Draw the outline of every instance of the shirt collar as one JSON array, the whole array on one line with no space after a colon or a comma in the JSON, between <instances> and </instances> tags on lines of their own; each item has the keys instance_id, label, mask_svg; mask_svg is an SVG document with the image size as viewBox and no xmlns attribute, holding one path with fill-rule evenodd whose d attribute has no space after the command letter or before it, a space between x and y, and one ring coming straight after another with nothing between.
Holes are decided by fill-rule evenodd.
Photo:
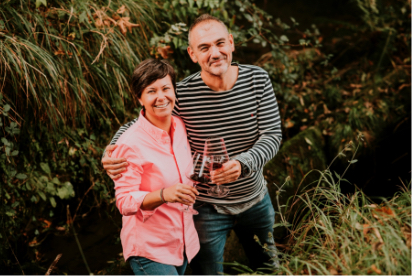
<instances>
[{"instance_id":1,"label":"shirt collar","mask_svg":"<svg viewBox=\"0 0 412 276\"><path fill-rule=\"evenodd\" d=\"M170 138L167 132L155 126L146 119L143 114L143 109L140 113L139 119L138 120L139 124L143 130L158 142L161 143L166 143L170 142ZM175 132L176 126L176 121L172 115L171 133L173 134Z\"/></svg>"}]
</instances>

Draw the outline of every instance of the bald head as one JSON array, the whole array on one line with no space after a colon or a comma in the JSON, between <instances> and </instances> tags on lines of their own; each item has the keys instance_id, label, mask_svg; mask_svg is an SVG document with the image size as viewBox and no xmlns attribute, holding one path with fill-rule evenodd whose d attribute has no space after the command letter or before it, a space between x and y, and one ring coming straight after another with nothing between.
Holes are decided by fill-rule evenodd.
<instances>
[{"instance_id":1,"label":"bald head","mask_svg":"<svg viewBox=\"0 0 412 276\"><path fill-rule=\"evenodd\" d=\"M228 30L225 24L219 19L211 15L207 14L203 14L196 19L195 20L192 24L189 29L188 38L189 47L191 47L191 35L196 26L200 25L202 23L217 22L221 24L224 28L226 30L227 34L229 34Z\"/></svg>"}]
</instances>

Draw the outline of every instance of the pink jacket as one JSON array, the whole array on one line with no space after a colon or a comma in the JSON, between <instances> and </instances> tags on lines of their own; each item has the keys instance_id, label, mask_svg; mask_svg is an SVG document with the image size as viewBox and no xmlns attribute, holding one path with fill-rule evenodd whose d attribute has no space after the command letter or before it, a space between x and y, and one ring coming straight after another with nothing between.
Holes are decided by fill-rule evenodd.
<instances>
[{"instance_id":1,"label":"pink jacket","mask_svg":"<svg viewBox=\"0 0 412 276\"><path fill-rule=\"evenodd\" d=\"M122 216L123 226L121 232L121 238L125 260L132 256L141 256L160 263L178 266L183 265L183 253L185 252L189 262L193 259L200 247L197 233L194 226L192 215L177 209L177 205L183 206L179 203L164 204L152 211L139 209L143 200L148 193L180 183L193 184L185 177L185 171L191 169L191 153L184 124L180 118L172 117L172 127L173 147L168 134L164 131L154 126L141 114L137 122L130 127L117 141L118 146L112 154L113 158L126 158L129 164L126 171L122 173L122 177L115 181L116 199L116 204Z\"/></svg>"}]
</instances>

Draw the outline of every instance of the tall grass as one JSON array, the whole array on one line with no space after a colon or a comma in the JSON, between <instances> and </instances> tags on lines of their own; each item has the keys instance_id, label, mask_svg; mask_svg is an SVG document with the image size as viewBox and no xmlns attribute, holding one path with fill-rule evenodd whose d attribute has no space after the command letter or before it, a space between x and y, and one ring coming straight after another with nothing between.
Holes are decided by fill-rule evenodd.
<instances>
[{"instance_id":1,"label":"tall grass","mask_svg":"<svg viewBox=\"0 0 412 276\"><path fill-rule=\"evenodd\" d=\"M122 107L122 98L127 96L129 76L139 61L148 57L149 37L158 26L154 18L155 4L151 1L142 0L84 1L48 1L47 8L43 5L36 8L35 1L10 1L0 4L0 93L4 94L4 100L13 106L13 116L31 120L25 116L29 112L35 114L35 118L45 122L72 124L85 122L96 115L108 117L116 117L113 109Z\"/></svg>"},{"instance_id":2,"label":"tall grass","mask_svg":"<svg viewBox=\"0 0 412 276\"><path fill-rule=\"evenodd\" d=\"M404 187L404 191L398 194L392 199L380 205L373 204L362 192L358 191L351 195L345 195L340 192L339 185L325 180L326 187L318 187L305 193L298 198L303 202L302 209L291 230L290 241L290 249L283 254L283 265L279 271L288 274L384 274L390 275L397 274L411 274L411 196L410 189ZM332 178L331 174L324 174L325 177Z\"/></svg>"},{"instance_id":3,"label":"tall grass","mask_svg":"<svg viewBox=\"0 0 412 276\"><path fill-rule=\"evenodd\" d=\"M385 274L411 274L411 197L410 182L407 187L401 179L399 183L402 187L402 192L397 193L391 200L384 200L378 205L372 202L362 191L358 190L352 194L343 194L340 189L341 182L346 181L342 176L327 169L323 171L314 170L308 173L319 173L319 179L316 186L292 198L291 203L288 209L293 212L281 215L281 222L273 226L276 227L283 226L288 228L290 238L279 255L281 259L281 264L280 268L266 267L254 272L247 267L237 264L235 268L242 273L263 274L287 274L294 275L299 274L320 275ZM340 154L350 149L354 151L348 167L357 161L354 157L359 146L355 148L350 142Z\"/></svg>"}]
</instances>

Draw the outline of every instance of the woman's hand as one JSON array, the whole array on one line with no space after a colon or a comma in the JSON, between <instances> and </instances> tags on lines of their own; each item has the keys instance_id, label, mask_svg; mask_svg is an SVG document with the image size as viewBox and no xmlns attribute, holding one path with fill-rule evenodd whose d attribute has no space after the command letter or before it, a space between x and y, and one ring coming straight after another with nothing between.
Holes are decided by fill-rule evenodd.
<instances>
[{"instance_id":1,"label":"woman's hand","mask_svg":"<svg viewBox=\"0 0 412 276\"><path fill-rule=\"evenodd\" d=\"M164 201L174 203L176 202L184 204L189 206L190 205L194 204L196 197L199 193L196 188L195 188L191 186L180 183L179 183L164 189L163 192Z\"/></svg>"}]
</instances>

